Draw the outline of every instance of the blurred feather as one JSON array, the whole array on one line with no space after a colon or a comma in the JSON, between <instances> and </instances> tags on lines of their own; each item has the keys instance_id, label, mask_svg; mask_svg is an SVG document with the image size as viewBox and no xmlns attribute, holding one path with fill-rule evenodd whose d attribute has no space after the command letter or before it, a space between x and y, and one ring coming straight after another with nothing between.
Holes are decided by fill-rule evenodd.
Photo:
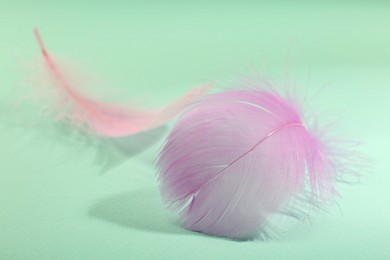
<instances>
[{"instance_id":1,"label":"blurred feather","mask_svg":"<svg viewBox=\"0 0 390 260\"><path fill-rule=\"evenodd\" d=\"M191 90L176 101L162 109L146 109L121 105L102 102L95 100L84 95L79 92L80 87L73 83L69 75L66 76L65 70L59 66L45 48L43 41L38 30L36 28L34 32L41 50L44 59L46 71L54 91L46 91L38 93L42 96L49 95L49 97L55 105L56 113L55 119L73 123L89 131L98 135L112 137L120 137L134 134L154 128L163 125L175 117L187 106L199 97L209 91L209 87L199 87Z\"/></svg>"}]
</instances>

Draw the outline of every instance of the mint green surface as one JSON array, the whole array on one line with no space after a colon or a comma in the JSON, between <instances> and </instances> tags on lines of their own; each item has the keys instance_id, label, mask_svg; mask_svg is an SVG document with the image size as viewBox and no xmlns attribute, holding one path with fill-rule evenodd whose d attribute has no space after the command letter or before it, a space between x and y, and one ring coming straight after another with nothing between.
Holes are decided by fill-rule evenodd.
<instances>
[{"instance_id":1,"label":"mint green surface","mask_svg":"<svg viewBox=\"0 0 390 260\"><path fill-rule=\"evenodd\" d=\"M255 1L207 1L150 3L123 1L37 1L14 1L0 0L0 87L1 91L0 160L0 259L288 259L390 259L390 170L388 158L390 143L389 99L390 95L390 1L327 1L315 4L310 1L286 1L275 3L259 3ZM11 117L21 116L9 110L10 104L27 92L23 80L26 64L40 55L31 31L35 26L39 27L49 50L82 65L99 83L99 89L123 100L151 97L147 104L157 106L165 104L193 86L212 81L223 82L255 70L279 83L294 82L299 86L298 92L310 99L312 107L325 112L324 117L339 120L344 133L363 142L362 150L374 161L359 185L339 185L341 199L326 212L315 215L312 222L297 225L274 240L238 242L203 235L182 229L160 201L153 163L163 138L141 153L110 163L122 163L100 175L103 160L95 158L95 149L72 138L64 138L48 123L31 126L31 122L15 123ZM34 120L34 114L25 109L23 115Z\"/></svg>"}]
</instances>

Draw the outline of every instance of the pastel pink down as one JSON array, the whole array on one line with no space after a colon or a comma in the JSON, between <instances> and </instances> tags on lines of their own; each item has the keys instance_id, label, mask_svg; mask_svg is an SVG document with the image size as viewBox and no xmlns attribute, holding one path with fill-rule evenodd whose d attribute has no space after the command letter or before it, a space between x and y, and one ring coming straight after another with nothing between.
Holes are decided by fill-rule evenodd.
<instances>
[{"instance_id":1,"label":"pastel pink down","mask_svg":"<svg viewBox=\"0 0 390 260\"><path fill-rule=\"evenodd\" d=\"M250 89L233 90L204 97L181 116L168 137L162 149L157 162L162 197L166 204L172 209L180 212L182 223L186 228L212 235L238 239L246 239L251 238L265 229L265 226L276 213L285 210L293 210L291 201L304 193L307 188L305 183L309 183L309 194L308 201L329 197L334 193L333 180L334 169L323 143L305 128L298 110L289 102L281 98L277 93L254 88Z\"/></svg>"}]
</instances>

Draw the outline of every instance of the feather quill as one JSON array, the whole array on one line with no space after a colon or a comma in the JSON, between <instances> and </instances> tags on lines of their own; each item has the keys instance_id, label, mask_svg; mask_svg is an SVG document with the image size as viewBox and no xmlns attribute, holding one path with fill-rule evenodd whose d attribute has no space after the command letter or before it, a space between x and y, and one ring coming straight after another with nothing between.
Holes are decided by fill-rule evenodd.
<instances>
[{"instance_id":1,"label":"feather quill","mask_svg":"<svg viewBox=\"0 0 390 260\"><path fill-rule=\"evenodd\" d=\"M58 97L50 97L56 100L58 109L57 119L66 121L70 121L98 135L110 137L120 137L134 134L161 126L174 118L187 106L195 100L209 91L210 87L198 87L191 90L176 101L162 109L141 109L97 101L82 94L78 91L78 87L73 85L70 80L64 76L65 74L46 49L42 39L38 30L35 28L34 33L41 50L45 65L45 70L51 79L51 83L55 86L55 93Z\"/></svg>"},{"instance_id":2,"label":"feather quill","mask_svg":"<svg viewBox=\"0 0 390 260\"><path fill-rule=\"evenodd\" d=\"M162 198L170 208L180 213L182 223L188 229L212 235L238 239L249 239L264 231L266 225L276 213L287 209L293 211L293 200L309 191L306 200L310 203L325 201L335 194L334 181L336 177L336 170L331 151L316 134L305 125L300 109L290 98L283 98L278 92L260 87L232 90L206 96L186 110L174 126L161 151L157 161L158 175Z\"/></svg>"}]
</instances>

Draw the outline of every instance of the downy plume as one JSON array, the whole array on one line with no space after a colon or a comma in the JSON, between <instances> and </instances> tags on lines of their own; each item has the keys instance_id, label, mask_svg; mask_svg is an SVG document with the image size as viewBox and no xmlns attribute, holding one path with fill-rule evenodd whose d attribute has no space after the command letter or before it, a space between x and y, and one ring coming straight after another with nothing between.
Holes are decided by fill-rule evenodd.
<instances>
[{"instance_id":1,"label":"downy plume","mask_svg":"<svg viewBox=\"0 0 390 260\"><path fill-rule=\"evenodd\" d=\"M169 208L179 212L184 226L189 229L211 235L220 236L236 239L250 239L261 233L267 233L266 226L277 213L283 212L287 215L292 215L302 210L302 203L297 206L299 198L305 202L304 206L308 208L330 201L336 193L335 184L342 170L338 163L342 160L315 127L306 125L300 108L292 98L284 97L276 91L263 86L271 85L266 82L257 82L254 86L229 90L204 97L185 111L174 126L161 151L157 162L157 166L162 198Z\"/></svg>"}]
</instances>

